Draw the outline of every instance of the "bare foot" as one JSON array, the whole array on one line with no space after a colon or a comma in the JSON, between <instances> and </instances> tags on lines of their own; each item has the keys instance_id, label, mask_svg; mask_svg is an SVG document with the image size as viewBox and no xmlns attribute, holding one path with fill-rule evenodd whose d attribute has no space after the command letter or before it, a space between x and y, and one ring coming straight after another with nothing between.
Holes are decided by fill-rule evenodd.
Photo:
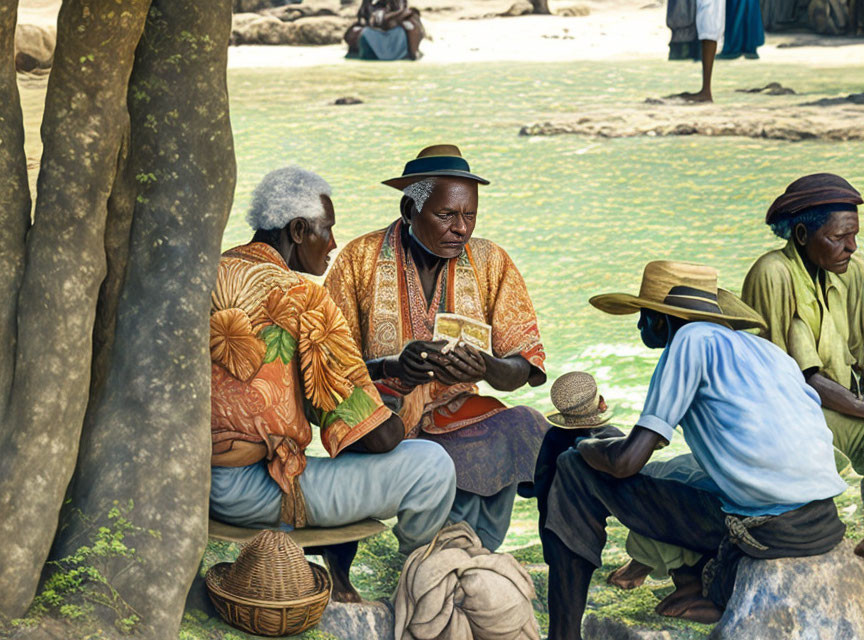
<instances>
[{"instance_id":1,"label":"bare foot","mask_svg":"<svg viewBox=\"0 0 864 640\"><path fill-rule=\"evenodd\" d=\"M716 623L722 615L722 611L710 600L702 596L702 584L699 572L687 571L691 568L681 568L683 569L670 572L676 587L675 591L661 601L655 608L655 612L660 615L685 619L706 624Z\"/></svg>"},{"instance_id":2,"label":"bare foot","mask_svg":"<svg viewBox=\"0 0 864 640\"><path fill-rule=\"evenodd\" d=\"M701 91L697 93L687 92L665 96L668 99L681 99L688 102L701 103L710 103L714 101L711 93L707 91Z\"/></svg>"},{"instance_id":3,"label":"bare foot","mask_svg":"<svg viewBox=\"0 0 864 640\"><path fill-rule=\"evenodd\" d=\"M635 560L631 559L624 565L618 568L607 577L607 583L624 590L629 590L642 585L652 568Z\"/></svg>"},{"instance_id":4,"label":"bare foot","mask_svg":"<svg viewBox=\"0 0 864 640\"><path fill-rule=\"evenodd\" d=\"M333 590L330 594L330 599L336 602L346 602L350 604L352 603L363 602L363 598L361 598L359 592L358 594L350 584L347 589L336 589L336 584L334 581L333 586Z\"/></svg>"},{"instance_id":5,"label":"bare foot","mask_svg":"<svg viewBox=\"0 0 864 640\"><path fill-rule=\"evenodd\" d=\"M862 541L858 543L858 544L855 549L854 553L860 557L864 558L864 539L862 539Z\"/></svg>"}]
</instances>

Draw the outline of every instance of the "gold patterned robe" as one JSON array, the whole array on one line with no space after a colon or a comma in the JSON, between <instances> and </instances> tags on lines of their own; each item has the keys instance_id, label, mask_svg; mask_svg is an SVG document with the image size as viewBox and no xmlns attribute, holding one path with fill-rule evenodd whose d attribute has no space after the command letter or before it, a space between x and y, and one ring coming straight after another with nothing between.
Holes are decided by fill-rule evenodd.
<instances>
[{"instance_id":1,"label":"gold patterned robe","mask_svg":"<svg viewBox=\"0 0 864 640\"><path fill-rule=\"evenodd\" d=\"M220 262L216 286L211 299L212 419L213 466L243 466L267 458L269 473L283 491L283 520L298 527L304 524L302 496L297 481L306 464L304 451L313 438L307 415L320 425L323 444L331 458L373 430L391 415L370 378L344 318L324 288L289 270L278 252L264 243L250 243L225 252Z\"/></svg>"},{"instance_id":2,"label":"gold patterned robe","mask_svg":"<svg viewBox=\"0 0 864 640\"><path fill-rule=\"evenodd\" d=\"M544 352L534 310L522 277L506 252L491 241L472 237L461 255L448 261L439 278L432 303L427 305L410 253L403 248L401 219L384 229L356 238L344 248L329 271L325 286L343 313L365 360L399 354L406 343L416 339L431 341L435 314L440 312L457 313L492 325L492 352L497 358L521 354L532 366L532 384L545 381ZM420 430L430 434L448 433L475 424L505 409L504 405L496 399L477 395L477 386L472 384L447 385L434 381L412 389L404 388L397 379L378 381L382 393L399 397L402 402L399 412L408 431L415 435Z\"/></svg>"}]
</instances>

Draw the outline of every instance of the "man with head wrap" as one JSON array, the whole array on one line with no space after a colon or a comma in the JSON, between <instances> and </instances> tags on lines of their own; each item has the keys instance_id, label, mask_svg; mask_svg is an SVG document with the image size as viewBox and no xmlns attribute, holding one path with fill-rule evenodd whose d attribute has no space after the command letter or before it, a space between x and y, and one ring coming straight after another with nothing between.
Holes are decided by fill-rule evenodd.
<instances>
[{"instance_id":1,"label":"man with head wrap","mask_svg":"<svg viewBox=\"0 0 864 640\"><path fill-rule=\"evenodd\" d=\"M334 211L329 184L315 174L292 166L269 173L254 192L248 220L255 232L251 242L223 253L211 306L212 411L211 516L226 523L253 528L338 527L371 517L385 519L399 516L394 531L405 554L432 539L446 519L456 490L453 464L444 449L432 442L405 442L403 422L384 405L338 308L324 289L299 274L323 275L329 254L335 247L332 234ZM349 583L348 571L357 543L349 543L324 549L333 582L333 599L359 602L359 596ZM310 421L320 426L321 440L330 458L305 456L312 437Z\"/></svg>"},{"instance_id":2,"label":"man with head wrap","mask_svg":"<svg viewBox=\"0 0 864 640\"><path fill-rule=\"evenodd\" d=\"M475 384L481 380L504 392L529 384L535 386L545 382L544 355L533 307L522 277L506 252L490 241L472 237L478 210L478 185L489 183L472 172L454 145L438 145L422 150L417 158L408 162L402 175L383 183L402 191L401 217L388 227L353 240L338 256L324 283L350 325L370 373L385 400L402 417L409 434L441 443L456 463L457 493L450 520L469 522L487 549L495 550L506 536L518 483L532 481L535 462L547 425L541 414L526 407L507 407L496 398L479 395ZM431 342L437 313L455 313L491 326L490 354L464 343L442 353L443 342Z\"/></svg>"},{"instance_id":3,"label":"man with head wrap","mask_svg":"<svg viewBox=\"0 0 864 640\"><path fill-rule=\"evenodd\" d=\"M862 202L861 194L839 175L824 173L805 176L791 183L769 208L765 221L776 235L787 240L786 247L764 254L754 263L744 281L742 298L763 316L768 326L766 336L795 359L808 382L819 394L827 423L833 434L835 447L848 457L857 473L864 474L864 403L860 379L864 365L864 265L855 254L859 226L857 208ZM855 550L864 556L863 542Z\"/></svg>"}]
</instances>

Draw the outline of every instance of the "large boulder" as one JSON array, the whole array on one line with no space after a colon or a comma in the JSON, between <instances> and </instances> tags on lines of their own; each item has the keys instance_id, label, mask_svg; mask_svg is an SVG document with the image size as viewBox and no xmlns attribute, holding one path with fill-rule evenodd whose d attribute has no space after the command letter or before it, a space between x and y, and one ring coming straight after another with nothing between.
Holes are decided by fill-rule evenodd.
<instances>
[{"instance_id":1,"label":"large boulder","mask_svg":"<svg viewBox=\"0 0 864 640\"><path fill-rule=\"evenodd\" d=\"M15 66L17 71L36 72L49 69L53 62L54 53L56 42L56 29L52 26L40 26L29 24L17 24L15 35Z\"/></svg>"},{"instance_id":2,"label":"large boulder","mask_svg":"<svg viewBox=\"0 0 864 640\"><path fill-rule=\"evenodd\" d=\"M272 16L266 16L254 13L240 13L233 16L231 43L239 45L246 44L265 44L269 45L286 44L294 44L294 29L293 23L286 23Z\"/></svg>"},{"instance_id":3,"label":"large boulder","mask_svg":"<svg viewBox=\"0 0 864 640\"><path fill-rule=\"evenodd\" d=\"M864 639L864 561L853 554L853 546L848 540L827 554L806 558L787 558L775 560L757 560L746 558L741 561L733 595L722 618L708 640L819 640Z\"/></svg>"},{"instance_id":4,"label":"large boulder","mask_svg":"<svg viewBox=\"0 0 864 640\"><path fill-rule=\"evenodd\" d=\"M339 44L345 32L351 25L351 21L340 17L321 16L300 19L292 23L296 28L294 35L295 44L306 45L324 45Z\"/></svg>"}]
</instances>

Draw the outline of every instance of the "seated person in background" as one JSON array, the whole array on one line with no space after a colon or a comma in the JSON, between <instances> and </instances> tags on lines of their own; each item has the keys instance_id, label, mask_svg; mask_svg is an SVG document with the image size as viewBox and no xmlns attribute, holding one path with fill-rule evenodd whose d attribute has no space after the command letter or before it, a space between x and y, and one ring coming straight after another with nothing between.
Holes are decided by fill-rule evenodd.
<instances>
[{"instance_id":1,"label":"seated person in background","mask_svg":"<svg viewBox=\"0 0 864 640\"><path fill-rule=\"evenodd\" d=\"M404 554L430 541L446 520L456 490L453 463L442 447L429 441L404 441L404 423L382 403L343 317L324 288L305 279L299 272L322 276L335 243L331 232L335 216L328 183L316 175L293 166L269 173L255 191L247 220L256 232L251 242L223 253L211 307L212 406L212 461L210 515L226 523L253 528L337 527L371 517L383 519L399 516L394 531ZM325 553L333 581L333 598L340 601L360 601L348 580L346 563ZM304 452L313 437L309 422L319 424L323 446L332 458L307 457Z\"/></svg>"},{"instance_id":2,"label":"seated person in background","mask_svg":"<svg viewBox=\"0 0 864 640\"><path fill-rule=\"evenodd\" d=\"M762 559L825 554L842 540L845 530L832 499L847 487L835 470L831 437L821 412L817 393L806 383L795 362L773 343L738 329L765 327L761 318L735 296L717 287L717 271L707 266L661 261L646 265L639 295L607 294L589 300L596 307L613 315L641 312L638 327L646 347L664 349L652 377L642 415L627 437L603 439L587 438L560 456L546 507L547 517L542 537L545 560L549 566L549 640L581 639L581 625L591 576L601 563L607 517L614 514L624 526L650 538L688 548L711 559L702 572L706 597L696 581L687 610L700 610L703 620L718 619L733 590L738 563L744 555ZM640 472L656 449L669 443L678 424L696 460L715 486L709 491L679 481L652 477Z\"/></svg>"},{"instance_id":3,"label":"seated person in background","mask_svg":"<svg viewBox=\"0 0 864 640\"><path fill-rule=\"evenodd\" d=\"M845 180L832 174L816 174L794 181L770 208L766 220L774 233L787 241L786 247L762 255L750 269L743 286L742 300L761 314L768 326L764 335L794 358L810 384L819 393L824 417L834 436L834 446L849 458L856 472L864 475L864 404L858 379L864 359L862 300L864 273L861 262L851 257L856 249L855 235L858 230L857 205L863 201L857 191ZM698 566L699 555L689 550L648 539L631 531L627 541L628 552L633 559L610 576L610 583L626 589L638 586L648 574L659 578L668 570L679 589L686 583L693 567ZM657 613L676 616L681 613L673 593L657 606ZM656 473L668 474L674 471L668 467L655 469ZM863 541L855 551L864 555Z\"/></svg>"},{"instance_id":4,"label":"seated person in background","mask_svg":"<svg viewBox=\"0 0 864 640\"><path fill-rule=\"evenodd\" d=\"M741 298L763 316L768 326L765 336L789 354L797 363L809 385L817 391L828 427L833 434L835 447L850 459L854 471L864 476L864 404L860 379L864 363L864 265L854 254L859 226L857 206L863 203L861 196L845 179L833 174L812 174L796 180L774 201L767 213L766 222L777 236L787 240L786 247L764 254L753 264L744 281ZM863 541L855 551L864 556Z\"/></svg>"},{"instance_id":5,"label":"seated person in background","mask_svg":"<svg viewBox=\"0 0 864 640\"><path fill-rule=\"evenodd\" d=\"M566 373L556 379L550 390L550 397L556 411L546 416L552 426L545 435L537 459L534 480L533 495L538 498L539 518L539 526L541 533L545 524L546 497L555 474L557 459L564 452L586 437L604 438L624 436L624 432L608 424L611 418L611 413L592 375L585 372L576 371Z\"/></svg>"},{"instance_id":6,"label":"seated person in background","mask_svg":"<svg viewBox=\"0 0 864 640\"><path fill-rule=\"evenodd\" d=\"M494 397L479 395L476 383L482 380L501 391L512 391L526 384L536 386L545 382L544 354L534 310L523 279L507 253L491 241L472 237L478 211L478 185L489 183L473 173L455 145L438 145L422 150L417 159L408 162L402 175L383 183L403 192L400 207L401 217L387 227L352 240L337 258L324 283L345 316L369 370L386 402L398 411L411 435L441 443L454 460L457 477L457 494L450 517L454 522L466 521L479 536L485 548L493 551L501 545L507 532L518 483L533 481L536 457L548 425L542 414L526 406L508 407ZM489 354L465 343L443 354L444 343L431 341L438 312L454 313L491 326Z\"/></svg>"},{"instance_id":7,"label":"seated person in background","mask_svg":"<svg viewBox=\"0 0 864 640\"><path fill-rule=\"evenodd\" d=\"M416 60L419 56L419 46L425 34L418 9L408 7L407 0L363 0L357 16L358 21L348 29L344 38L349 47L348 57L356 57L367 60L400 60L405 59Z\"/></svg>"}]
</instances>

